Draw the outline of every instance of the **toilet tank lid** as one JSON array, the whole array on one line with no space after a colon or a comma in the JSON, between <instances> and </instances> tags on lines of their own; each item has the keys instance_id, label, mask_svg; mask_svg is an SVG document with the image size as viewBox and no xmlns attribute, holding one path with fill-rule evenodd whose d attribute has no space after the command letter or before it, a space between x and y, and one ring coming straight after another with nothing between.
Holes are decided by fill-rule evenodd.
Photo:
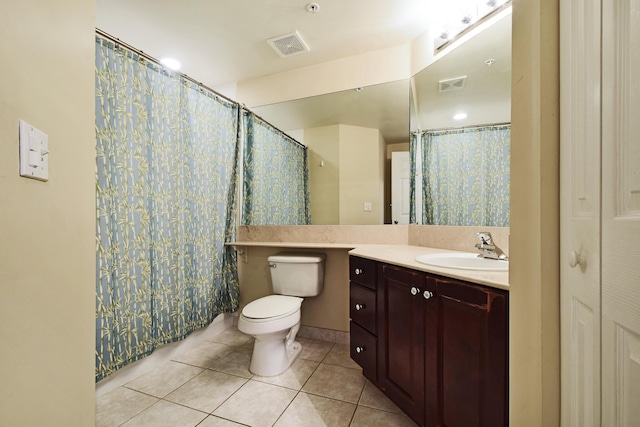
<instances>
[{"instance_id":1,"label":"toilet tank lid","mask_svg":"<svg viewBox=\"0 0 640 427\"><path fill-rule=\"evenodd\" d=\"M242 311L242 313L245 317L257 319L266 319L274 317L278 317L288 315L300 309L303 299L304 298L290 296L278 295L270 295L258 299L246 305Z\"/></svg>"},{"instance_id":2,"label":"toilet tank lid","mask_svg":"<svg viewBox=\"0 0 640 427\"><path fill-rule=\"evenodd\" d=\"M326 259L326 255L321 253L293 253L283 252L268 257L269 262L299 263L320 263Z\"/></svg>"}]
</instances>

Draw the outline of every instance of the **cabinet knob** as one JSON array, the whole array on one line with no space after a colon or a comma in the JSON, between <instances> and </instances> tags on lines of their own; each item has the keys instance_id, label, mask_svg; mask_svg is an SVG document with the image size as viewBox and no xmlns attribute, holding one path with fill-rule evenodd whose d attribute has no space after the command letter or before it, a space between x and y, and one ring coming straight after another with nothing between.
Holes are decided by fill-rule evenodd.
<instances>
[{"instance_id":1,"label":"cabinet knob","mask_svg":"<svg viewBox=\"0 0 640 427\"><path fill-rule=\"evenodd\" d=\"M357 303L356 305L355 303L355 310L358 311L362 310L366 307L364 306L366 305Z\"/></svg>"},{"instance_id":2,"label":"cabinet knob","mask_svg":"<svg viewBox=\"0 0 640 427\"><path fill-rule=\"evenodd\" d=\"M411 293L412 295L416 295L420 293L420 289L416 287L412 287L411 289Z\"/></svg>"},{"instance_id":3,"label":"cabinet knob","mask_svg":"<svg viewBox=\"0 0 640 427\"><path fill-rule=\"evenodd\" d=\"M357 353L361 353L365 351L365 347L363 346L356 346L355 350L356 350Z\"/></svg>"},{"instance_id":4,"label":"cabinet knob","mask_svg":"<svg viewBox=\"0 0 640 427\"><path fill-rule=\"evenodd\" d=\"M579 265L581 270L584 272L586 268L586 259L582 252L573 250L574 251L571 251L568 258L568 262L571 268L574 268Z\"/></svg>"},{"instance_id":5,"label":"cabinet knob","mask_svg":"<svg viewBox=\"0 0 640 427\"><path fill-rule=\"evenodd\" d=\"M364 273L362 269L356 268L355 270L355 274L358 275L359 275Z\"/></svg>"},{"instance_id":6,"label":"cabinet knob","mask_svg":"<svg viewBox=\"0 0 640 427\"><path fill-rule=\"evenodd\" d=\"M426 300L427 298L427 300L433 297L434 296L432 292L430 291L424 291L423 295Z\"/></svg>"}]
</instances>

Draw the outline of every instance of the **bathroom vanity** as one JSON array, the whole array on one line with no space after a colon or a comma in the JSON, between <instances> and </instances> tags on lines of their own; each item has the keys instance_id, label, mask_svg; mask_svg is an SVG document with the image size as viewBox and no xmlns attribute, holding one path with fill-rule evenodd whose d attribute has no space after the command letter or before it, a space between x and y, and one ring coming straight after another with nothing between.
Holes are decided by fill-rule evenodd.
<instances>
[{"instance_id":1,"label":"bathroom vanity","mask_svg":"<svg viewBox=\"0 0 640 427\"><path fill-rule=\"evenodd\" d=\"M448 269L427 268L414 263L413 252L396 253L363 247L350 252L350 311L351 357L362 367L364 375L377 386L396 404L421 426L484 426L499 427L508 425L508 288L508 273L484 272L470 272Z\"/></svg>"}]
</instances>

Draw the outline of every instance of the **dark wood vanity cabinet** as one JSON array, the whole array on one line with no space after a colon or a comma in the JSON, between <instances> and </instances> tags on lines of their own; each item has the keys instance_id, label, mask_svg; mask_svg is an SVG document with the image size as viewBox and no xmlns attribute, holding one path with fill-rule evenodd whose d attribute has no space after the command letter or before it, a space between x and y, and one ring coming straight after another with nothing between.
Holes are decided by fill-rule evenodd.
<instances>
[{"instance_id":1,"label":"dark wood vanity cabinet","mask_svg":"<svg viewBox=\"0 0 640 427\"><path fill-rule=\"evenodd\" d=\"M377 300L375 333L371 334L377 342L375 377L371 373L372 366L360 363L361 353L354 354L354 340L360 339L353 329L361 324L354 319L354 305L352 309L352 358L363 367L363 373L403 410L420 425L450 427L499 427L508 425L507 410L508 395L507 388L508 361L507 357L508 329L508 292L383 263L374 262L377 279L375 294ZM353 270L362 258L351 257L352 280L350 289L354 292Z\"/></svg>"}]
</instances>

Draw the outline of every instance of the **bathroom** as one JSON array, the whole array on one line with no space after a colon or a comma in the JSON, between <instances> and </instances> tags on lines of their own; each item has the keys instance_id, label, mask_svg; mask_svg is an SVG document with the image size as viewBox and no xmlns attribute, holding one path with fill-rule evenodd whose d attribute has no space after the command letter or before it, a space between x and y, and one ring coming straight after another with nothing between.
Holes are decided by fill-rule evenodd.
<instances>
[{"instance_id":1,"label":"bathroom","mask_svg":"<svg viewBox=\"0 0 640 427\"><path fill-rule=\"evenodd\" d=\"M7 345L0 351L2 386L0 390L0 420L7 425L93 425L95 417L94 353L95 315L95 160L94 75L94 37L96 6L93 1L76 0L34 1L3 5L3 24L0 31L7 42L0 49L7 60L2 69L7 83L0 88L2 110L0 170L2 261L0 273L2 326L0 332ZM559 347L559 179L558 24L559 14L557 2L515 0L513 20L514 74L511 166L520 172L511 177L511 221L509 234L510 276L510 413L513 425L558 425L560 412ZM51 142L51 180L45 184L18 177L17 123L22 118L46 130ZM412 234L421 226L407 226L407 235Z\"/></svg>"}]
</instances>

